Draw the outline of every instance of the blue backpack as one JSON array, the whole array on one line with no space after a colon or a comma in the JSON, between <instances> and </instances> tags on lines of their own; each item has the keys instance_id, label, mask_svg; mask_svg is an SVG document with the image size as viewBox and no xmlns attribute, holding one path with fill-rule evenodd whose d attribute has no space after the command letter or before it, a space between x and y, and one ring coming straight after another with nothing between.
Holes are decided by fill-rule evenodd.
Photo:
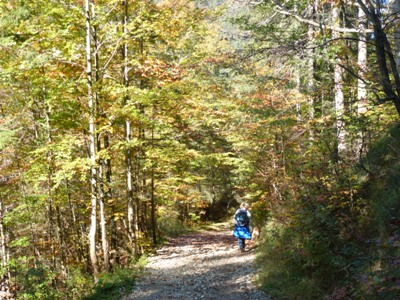
<instances>
[{"instance_id":1,"label":"blue backpack","mask_svg":"<svg viewBox=\"0 0 400 300\"><path fill-rule=\"evenodd\" d=\"M236 213L235 218L236 222L238 226L248 226L250 221L249 217L247 213L248 212L244 210L240 210Z\"/></svg>"}]
</instances>

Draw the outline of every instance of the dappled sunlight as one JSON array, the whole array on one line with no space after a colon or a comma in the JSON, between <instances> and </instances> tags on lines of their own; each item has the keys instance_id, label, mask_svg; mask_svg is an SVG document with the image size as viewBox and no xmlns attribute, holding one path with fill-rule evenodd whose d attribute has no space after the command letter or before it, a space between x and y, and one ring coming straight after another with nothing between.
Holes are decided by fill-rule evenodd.
<instances>
[{"instance_id":1,"label":"dappled sunlight","mask_svg":"<svg viewBox=\"0 0 400 300\"><path fill-rule=\"evenodd\" d=\"M269 299L253 286L254 273L253 262L255 255L254 249L244 253L239 252L235 239L231 235L231 231L224 231L217 234L207 233L188 235L174 240L168 245L159 250L157 254L149 258L149 263L146 267L145 275L135 287L135 291L128 299L141 299L145 300L166 299L245 299L251 294L257 295L250 299Z\"/></svg>"}]
</instances>

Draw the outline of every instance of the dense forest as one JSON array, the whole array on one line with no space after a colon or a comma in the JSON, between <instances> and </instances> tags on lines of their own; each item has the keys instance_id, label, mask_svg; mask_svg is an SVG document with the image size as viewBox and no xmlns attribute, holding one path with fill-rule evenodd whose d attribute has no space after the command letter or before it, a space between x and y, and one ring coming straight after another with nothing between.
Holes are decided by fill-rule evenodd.
<instances>
[{"instance_id":1,"label":"dense forest","mask_svg":"<svg viewBox=\"0 0 400 300\"><path fill-rule=\"evenodd\" d=\"M113 276L132 277L142 258L169 236L178 234L201 223L228 220L243 198L251 204L254 225L262 230L258 253L262 288L278 299L396 299L400 290L400 123L400 0L162 0L158 1L112 0L0 0L0 299L80 299L90 294L92 289Z\"/></svg>"}]
</instances>

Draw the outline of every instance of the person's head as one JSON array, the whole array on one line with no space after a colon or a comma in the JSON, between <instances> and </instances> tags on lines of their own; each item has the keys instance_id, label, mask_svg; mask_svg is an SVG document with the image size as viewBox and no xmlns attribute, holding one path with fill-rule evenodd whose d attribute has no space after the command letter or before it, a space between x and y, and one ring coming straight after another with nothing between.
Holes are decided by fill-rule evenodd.
<instances>
[{"instance_id":1,"label":"person's head","mask_svg":"<svg viewBox=\"0 0 400 300\"><path fill-rule=\"evenodd\" d=\"M242 202L240 206L240 208L242 208L248 210L249 208L249 204L246 202Z\"/></svg>"}]
</instances>

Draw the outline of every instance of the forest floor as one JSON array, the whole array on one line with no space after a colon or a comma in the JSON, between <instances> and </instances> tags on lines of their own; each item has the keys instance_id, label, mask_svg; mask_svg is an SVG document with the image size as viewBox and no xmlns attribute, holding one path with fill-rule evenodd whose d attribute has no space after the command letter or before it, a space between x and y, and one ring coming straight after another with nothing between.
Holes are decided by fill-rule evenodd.
<instances>
[{"instance_id":1,"label":"forest floor","mask_svg":"<svg viewBox=\"0 0 400 300\"><path fill-rule=\"evenodd\" d=\"M250 241L245 253L241 253L238 248L236 239L232 235L232 230L224 229L216 231L202 231L183 235L172 239L154 255L149 258L143 274L138 280L132 293L122 299L155 300L166 299L181 300L194 300L198 299L213 300L237 300L241 299L262 300L271 299L256 287L255 281L256 277L254 264L255 254L255 243Z\"/></svg>"}]
</instances>

